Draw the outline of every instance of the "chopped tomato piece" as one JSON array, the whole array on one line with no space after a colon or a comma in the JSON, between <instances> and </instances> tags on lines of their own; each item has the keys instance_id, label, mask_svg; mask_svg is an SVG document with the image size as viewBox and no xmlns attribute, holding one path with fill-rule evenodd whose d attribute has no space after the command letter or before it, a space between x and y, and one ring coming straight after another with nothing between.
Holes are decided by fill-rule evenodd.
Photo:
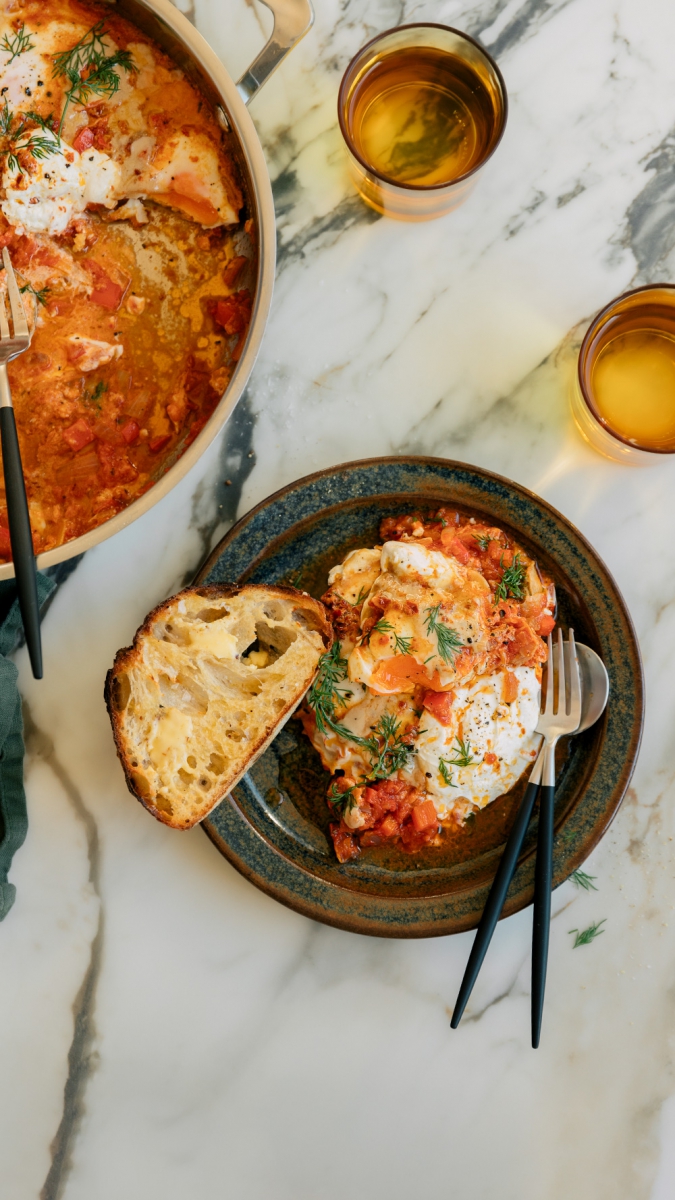
<instances>
[{"instance_id":1,"label":"chopped tomato piece","mask_svg":"<svg viewBox=\"0 0 675 1200\"><path fill-rule=\"evenodd\" d=\"M233 258L226 266L223 271L223 280L228 287L232 287L248 261L246 257L240 255Z\"/></svg>"},{"instance_id":2,"label":"chopped tomato piece","mask_svg":"<svg viewBox=\"0 0 675 1200\"><path fill-rule=\"evenodd\" d=\"M428 686L434 682L425 666L419 663L410 655L398 655L393 657L380 660L371 678L370 685L374 691L384 693L405 692L414 690L415 685L419 684Z\"/></svg>"},{"instance_id":3,"label":"chopped tomato piece","mask_svg":"<svg viewBox=\"0 0 675 1200\"><path fill-rule=\"evenodd\" d=\"M152 453L156 453L164 447L170 440L170 434L165 434L152 439L148 443L148 448Z\"/></svg>"},{"instance_id":4,"label":"chopped tomato piece","mask_svg":"<svg viewBox=\"0 0 675 1200\"><path fill-rule=\"evenodd\" d=\"M355 857L359 854L359 848L353 836L346 830L339 825L335 824L331 824L330 831L338 861L342 863L346 862Z\"/></svg>"},{"instance_id":5,"label":"chopped tomato piece","mask_svg":"<svg viewBox=\"0 0 675 1200\"><path fill-rule=\"evenodd\" d=\"M427 691L424 695L422 703L424 708L428 711L438 720L440 724L447 727L452 723L452 708L455 696L454 692L443 692Z\"/></svg>"},{"instance_id":6,"label":"chopped tomato piece","mask_svg":"<svg viewBox=\"0 0 675 1200\"><path fill-rule=\"evenodd\" d=\"M470 552L466 545L457 536L454 529L450 527L447 527L442 530L441 537L441 541L444 548L448 551L463 564L466 565L470 558Z\"/></svg>"},{"instance_id":7,"label":"chopped tomato piece","mask_svg":"<svg viewBox=\"0 0 675 1200\"><path fill-rule=\"evenodd\" d=\"M243 289L224 299L219 300L215 306L213 315L215 320L224 330L229 335L241 333L246 329L251 315L252 299L248 290Z\"/></svg>"},{"instance_id":8,"label":"chopped tomato piece","mask_svg":"<svg viewBox=\"0 0 675 1200\"><path fill-rule=\"evenodd\" d=\"M503 701L506 703L511 703L517 698L518 692L518 680L515 674L511 671L507 671L504 676L503 689Z\"/></svg>"},{"instance_id":9,"label":"chopped tomato piece","mask_svg":"<svg viewBox=\"0 0 675 1200\"><path fill-rule=\"evenodd\" d=\"M433 801L429 800L415 806L412 811L412 822L416 832L420 833L438 824L438 817Z\"/></svg>"},{"instance_id":10,"label":"chopped tomato piece","mask_svg":"<svg viewBox=\"0 0 675 1200\"><path fill-rule=\"evenodd\" d=\"M99 281L91 294L91 302L112 311L119 309L124 292L122 288L108 277Z\"/></svg>"},{"instance_id":11,"label":"chopped tomato piece","mask_svg":"<svg viewBox=\"0 0 675 1200\"><path fill-rule=\"evenodd\" d=\"M548 636L548 634L552 632L555 626L555 619L550 612L544 612L534 626L537 632L542 636Z\"/></svg>"},{"instance_id":12,"label":"chopped tomato piece","mask_svg":"<svg viewBox=\"0 0 675 1200\"><path fill-rule=\"evenodd\" d=\"M111 278L100 264L94 260L84 259L84 265L94 278L94 287L90 298L93 303L114 312L119 308L130 282L128 278L121 276L121 280L116 281Z\"/></svg>"},{"instance_id":13,"label":"chopped tomato piece","mask_svg":"<svg viewBox=\"0 0 675 1200\"><path fill-rule=\"evenodd\" d=\"M63 432L63 436L68 445L76 453L95 440L95 434L87 423L84 418L81 418Z\"/></svg>"},{"instance_id":14,"label":"chopped tomato piece","mask_svg":"<svg viewBox=\"0 0 675 1200\"><path fill-rule=\"evenodd\" d=\"M121 430L121 434L127 444L131 445L137 441L140 433L140 426L135 420L131 420L124 425Z\"/></svg>"},{"instance_id":15,"label":"chopped tomato piece","mask_svg":"<svg viewBox=\"0 0 675 1200\"><path fill-rule=\"evenodd\" d=\"M72 144L74 148L78 153L82 153L93 146L95 138L94 131L87 126L81 128L74 139Z\"/></svg>"}]
</instances>

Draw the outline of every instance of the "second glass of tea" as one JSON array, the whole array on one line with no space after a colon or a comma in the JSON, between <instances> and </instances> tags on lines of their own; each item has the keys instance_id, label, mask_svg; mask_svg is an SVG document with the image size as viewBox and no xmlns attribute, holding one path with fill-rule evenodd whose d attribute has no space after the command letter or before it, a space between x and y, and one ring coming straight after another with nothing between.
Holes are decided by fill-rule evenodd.
<instances>
[{"instance_id":1,"label":"second glass of tea","mask_svg":"<svg viewBox=\"0 0 675 1200\"><path fill-rule=\"evenodd\" d=\"M572 411L579 430L588 442L607 457L631 465L651 465L675 454L675 285L657 284L636 289L611 302L593 321L582 343L572 391Z\"/></svg>"},{"instance_id":2,"label":"second glass of tea","mask_svg":"<svg viewBox=\"0 0 675 1200\"><path fill-rule=\"evenodd\" d=\"M404 25L373 38L351 61L343 77L338 97L338 113L341 130L348 149L351 176L363 199L378 212L398 219L417 221L439 217L461 204L473 188L478 171L490 158L503 136L508 107L506 89L500 70L487 52L472 38L450 27L431 23Z\"/></svg>"}]
</instances>

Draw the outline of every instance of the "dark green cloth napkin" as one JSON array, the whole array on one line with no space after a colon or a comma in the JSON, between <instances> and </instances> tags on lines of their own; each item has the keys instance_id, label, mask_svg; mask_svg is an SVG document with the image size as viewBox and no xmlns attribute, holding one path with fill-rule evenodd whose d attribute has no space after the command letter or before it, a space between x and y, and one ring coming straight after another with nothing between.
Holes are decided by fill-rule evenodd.
<instances>
[{"instance_id":1,"label":"dark green cloth napkin","mask_svg":"<svg viewBox=\"0 0 675 1200\"><path fill-rule=\"evenodd\" d=\"M17 684L18 671L15 665L7 656L15 650L23 640L23 628L13 580L0 583L0 920L4 919L14 903L16 892L15 886L8 882L8 873L15 853L25 840L28 824L23 778L24 743L21 699ZM55 588L56 581L38 573L38 595L41 609Z\"/></svg>"}]
</instances>

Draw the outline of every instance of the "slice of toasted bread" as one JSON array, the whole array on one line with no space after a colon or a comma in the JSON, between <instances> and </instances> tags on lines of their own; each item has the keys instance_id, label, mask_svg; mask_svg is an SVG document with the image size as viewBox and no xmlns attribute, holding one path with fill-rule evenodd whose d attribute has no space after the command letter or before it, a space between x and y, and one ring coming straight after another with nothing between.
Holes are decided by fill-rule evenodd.
<instances>
[{"instance_id":1,"label":"slice of toasted bread","mask_svg":"<svg viewBox=\"0 0 675 1200\"><path fill-rule=\"evenodd\" d=\"M157 819L174 828L187 829L202 820L236 784L297 707L315 675L319 660L334 638L322 604L292 588L248 584L243 586L217 585L185 589L153 610L136 634L132 646L119 651L106 679L105 696L118 752L130 790Z\"/></svg>"}]
</instances>

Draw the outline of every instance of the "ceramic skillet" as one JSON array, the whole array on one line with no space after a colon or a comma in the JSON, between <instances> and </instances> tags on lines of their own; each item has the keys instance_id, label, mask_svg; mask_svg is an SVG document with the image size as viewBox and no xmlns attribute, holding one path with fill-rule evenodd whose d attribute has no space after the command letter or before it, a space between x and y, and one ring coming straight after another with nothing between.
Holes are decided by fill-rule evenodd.
<instances>
[{"instance_id":1,"label":"ceramic skillet","mask_svg":"<svg viewBox=\"0 0 675 1200\"><path fill-rule=\"evenodd\" d=\"M606 831L623 798L637 759L643 723L643 680L639 648L629 613L611 574L581 533L549 504L520 485L485 470L462 463L427 457L394 457L351 462L302 478L263 501L231 529L202 566L195 582L291 583L319 598L325 589L328 570L353 547L377 544L379 523L384 516L447 505L488 520L510 532L556 581L559 621L602 657L610 678L610 701L604 716L594 727L561 747L556 802L554 886L558 886L582 863ZM250 881L277 900L314 919L362 934L401 938L445 935L477 926L525 782L477 814L457 835L444 836L442 845L412 857L394 848L372 848L344 866L336 861L330 840L325 795L329 776L293 718L236 789L210 814L203 827L220 852ZM537 822L533 820L504 909L505 917L532 903Z\"/></svg>"}]
</instances>

